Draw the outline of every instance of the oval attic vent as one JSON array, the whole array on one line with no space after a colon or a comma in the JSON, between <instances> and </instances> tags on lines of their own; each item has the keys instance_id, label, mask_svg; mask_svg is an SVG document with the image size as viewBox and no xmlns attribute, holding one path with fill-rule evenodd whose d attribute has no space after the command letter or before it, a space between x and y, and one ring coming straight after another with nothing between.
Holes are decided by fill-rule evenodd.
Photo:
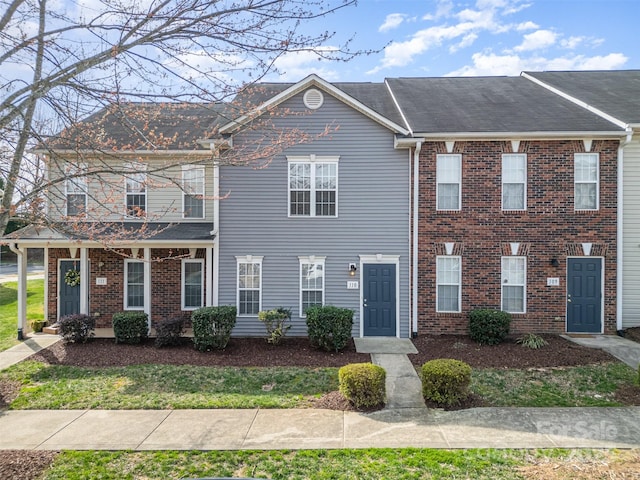
<instances>
[{"instance_id":1,"label":"oval attic vent","mask_svg":"<svg viewBox=\"0 0 640 480\"><path fill-rule=\"evenodd\" d=\"M303 99L304 103L307 108L315 110L321 107L323 103L324 98L322 92L316 89L310 89L305 92Z\"/></svg>"}]
</instances>

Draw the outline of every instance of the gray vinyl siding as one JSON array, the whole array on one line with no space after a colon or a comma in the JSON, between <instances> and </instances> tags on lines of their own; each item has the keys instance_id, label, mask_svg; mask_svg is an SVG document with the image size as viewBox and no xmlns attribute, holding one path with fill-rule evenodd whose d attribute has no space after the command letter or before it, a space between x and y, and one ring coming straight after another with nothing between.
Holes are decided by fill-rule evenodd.
<instances>
[{"instance_id":1,"label":"gray vinyl siding","mask_svg":"<svg viewBox=\"0 0 640 480\"><path fill-rule=\"evenodd\" d=\"M333 124L338 130L310 144L294 146L274 159L267 168L257 170L246 167L220 167L220 191L230 196L220 202L219 263L219 305L236 305L237 269L236 256L262 256L262 310L281 306L293 309L291 335L306 335L306 324L299 311L300 291L299 256L325 256L325 304L354 309L353 336L360 336L360 289L347 290L347 280L358 280L361 288L359 255L396 255L400 256L398 299L401 337L409 337L409 156L407 150L394 150L394 133L326 94L324 105L311 115L288 117L279 121L289 124L304 122L306 131L319 132L328 124ZM338 217L288 218L288 167L286 155L310 155L339 156L338 171ZM234 336L253 336L265 334L264 326L254 317L239 317ZM296 110L302 103L302 94L289 100L285 106ZM348 263L358 264L358 273L355 278L348 275ZM239 145L243 139L236 137L233 145Z\"/></svg>"},{"instance_id":2,"label":"gray vinyl siding","mask_svg":"<svg viewBox=\"0 0 640 480\"><path fill-rule=\"evenodd\" d=\"M624 147L623 206L623 261L622 328L628 328L634 326L640 326L640 248L638 248L640 244L640 137L636 135L633 142Z\"/></svg>"}]
</instances>

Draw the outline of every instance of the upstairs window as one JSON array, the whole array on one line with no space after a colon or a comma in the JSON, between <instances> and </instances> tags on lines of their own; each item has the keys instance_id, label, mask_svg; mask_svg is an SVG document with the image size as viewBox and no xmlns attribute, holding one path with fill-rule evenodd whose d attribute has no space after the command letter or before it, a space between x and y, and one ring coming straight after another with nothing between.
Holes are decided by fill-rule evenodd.
<instances>
[{"instance_id":1,"label":"upstairs window","mask_svg":"<svg viewBox=\"0 0 640 480\"><path fill-rule=\"evenodd\" d=\"M324 305L324 267L325 257L320 257L311 256L309 257L300 257L300 312L301 316L306 316L306 310L312 306L320 306Z\"/></svg>"},{"instance_id":2,"label":"upstairs window","mask_svg":"<svg viewBox=\"0 0 640 480\"><path fill-rule=\"evenodd\" d=\"M575 210L599 210L599 155L596 153L576 153L574 159L574 194Z\"/></svg>"},{"instance_id":3,"label":"upstairs window","mask_svg":"<svg viewBox=\"0 0 640 480\"><path fill-rule=\"evenodd\" d=\"M67 165L65 172L66 177L65 184L66 216L82 216L86 214L87 204L87 177L86 179L87 168L86 164L80 164L76 165Z\"/></svg>"},{"instance_id":4,"label":"upstairs window","mask_svg":"<svg viewBox=\"0 0 640 480\"><path fill-rule=\"evenodd\" d=\"M437 191L436 206L437 210L461 210L461 155L457 154L439 154L437 157L437 170L436 174L437 178Z\"/></svg>"},{"instance_id":5,"label":"upstairs window","mask_svg":"<svg viewBox=\"0 0 640 480\"><path fill-rule=\"evenodd\" d=\"M146 165L134 163L124 165L125 173L125 194L126 216L132 218L146 217L147 205L147 195L146 186L147 180Z\"/></svg>"},{"instance_id":6,"label":"upstairs window","mask_svg":"<svg viewBox=\"0 0 640 480\"><path fill-rule=\"evenodd\" d=\"M514 256L506 256L502 258L502 271L501 275L502 293L502 310L511 313L526 313L526 257Z\"/></svg>"},{"instance_id":7,"label":"upstairs window","mask_svg":"<svg viewBox=\"0 0 640 480\"><path fill-rule=\"evenodd\" d=\"M318 157L312 155L308 157L288 157L288 182L289 204L289 216L332 217L337 217L338 157Z\"/></svg>"},{"instance_id":8,"label":"upstairs window","mask_svg":"<svg viewBox=\"0 0 640 480\"><path fill-rule=\"evenodd\" d=\"M245 256L247 257L237 257L237 311L239 316L256 316L261 309L262 267L262 257Z\"/></svg>"},{"instance_id":9,"label":"upstairs window","mask_svg":"<svg viewBox=\"0 0 640 480\"><path fill-rule=\"evenodd\" d=\"M203 219L205 215L204 208L205 184L205 166L186 165L182 167L183 210L183 218L188 218Z\"/></svg>"},{"instance_id":10,"label":"upstairs window","mask_svg":"<svg viewBox=\"0 0 640 480\"><path fill-rule=\"evenodd\" d=\"M526 210L526 194L527 168L526 155L522 154L504 154L502 157L502 210Z\"/></svg>"}]
</instances>

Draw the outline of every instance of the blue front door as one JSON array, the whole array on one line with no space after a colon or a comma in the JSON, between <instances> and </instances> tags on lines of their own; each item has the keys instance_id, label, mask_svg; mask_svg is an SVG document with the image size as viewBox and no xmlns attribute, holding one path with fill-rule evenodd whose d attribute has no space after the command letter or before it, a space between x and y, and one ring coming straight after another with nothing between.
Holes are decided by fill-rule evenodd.
<instances>
[{"instance_id":1,"label":"blue front door","mask_svg":"<svg viewBox=\"0 0 640 480\"><path fill-rule=\"evenodd\" d=\"M596 258L586 257L584 258L569 258L567 265L568 270L567 279L567 332L602 333L602 258Z\"/></svg>"},{"instance_id":2,"label":"blue front door","mask_svg":"<svg viewBox=\"0 0 640 480\"><path fill-rule=\"evenodd\" d=\"M68 285L65 281L65 276L68 271L73 270L80 271L80 262L77 260L60 260L59 279L59 307L58 318L61 318L67 315L80 313L80 285L72 286ZM83 282L85 279L81 279Z\"/></svg>"},{"instance_id":3,"label":"blue front door","mask_svg":"<svg viewBox=\"0 0 640 480\"><path fill-rule=\"evenodd\" d=\"M363 264L363 294L364 336L396 336L396 264Z\"/></svg>"}]
</instances>

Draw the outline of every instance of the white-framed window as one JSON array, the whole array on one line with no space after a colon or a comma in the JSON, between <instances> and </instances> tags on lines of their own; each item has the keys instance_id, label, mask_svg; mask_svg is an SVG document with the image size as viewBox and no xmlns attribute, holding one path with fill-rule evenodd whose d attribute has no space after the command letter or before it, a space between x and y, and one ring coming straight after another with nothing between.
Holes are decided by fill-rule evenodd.
<instances>
[{"instance_id":1,"label":"white-framed window","mask_svg":"<svg viewBox=\"0 0 640 480\"><path fill-rule=\"evenodd\" d=\"M436 178L437 183L436 210L461 210L461 187L462 165L462 156L459 154L437 154Z\"/></svg>"},{"instance_id":2,"label":"white-framed window","mask_svg":"<svg viewBox=\"0 0 640 480\"><path fill-rule=\"evenodd\" d=\"M325 257L310 256L308 257L299 257L300 263L300 316L305 317L307 308L314 306L320 306L324 305L324 287Z\"/></svg>"},{"instance_id":3,"label":"white-framed window","mask_svg":"<svg viewBox=\"0 0 640 480\"><path fill-rule=\"evenodd\" d=\"M129 218L140 218L146 216L147 208L147 180L146 165L139 163L129 163L124 165L125 197L125 202L126 216Z\"/></svg>"},{"instance_id":4,"label":"white-framed window","mask_svg":"<svg viewBox=\"0 0 640 480\"><path fill-rule=\"evenodd\" d=\"M184 165L182 169L183 208L183 218L190 218L201 219L205 217L204 199L205 193L205 167L198 165Z\"/></svg>"},{"instance_id":5,"label":"white-framed window","mask_svg":"<svg viewBox=\"0 0 640 480\"><path fill-rule=\"evenodd\" d=\"M512 313L526 313L526 257L522 256L503 256L501 262L501 279L502 293L501 310Z\"/></svg>"},{"instance_id":6,"label":"white-framed window","mask_svg":"<svg viewBox=\"0 0 640 480\"><path fill-rule=\"evenodd\" d=\"M239 316L256 316L261 309L262 293L261 295L262 285L262 257L250 256L236 257L237 261L237 311Z\"/></svg>"},{"instance_id":7,"label":"white-framed window","mask_svg":"<svg viewBox=\"0 0 640 480\"><path fill-rule=\"evenodd\" d=\"M599 153L576 153L574 157L574 196L575 210L599 210Z\"/></svg>"},{"instance_id":8,"label":"white-framed window","mask_svg":"<svg viewBox=\"0 0 640 480\"><path fill-rule=\"evenodd\" d=\"M527 206L526 198L527 186L527 161L526 154L502 154L502 210L526 210Z\"/></svg>"},{"instance_id":9,"label":"white-framed window","mask_svg":"<svg viewBox=\"0 0 640 480\"><path fill-rule=\"evenodd\" d=\"M124 293L125 301L124 310L144 310L145 299L144 268L145 266L143 261L130 259L125 259L124 285L125 291Z\"/></svg>"},{"instance_id":10,"label":"white-framed window","mask_svg":"<svg viewBox=\"0 0 640 480\"><path fill-rule=\"evenodd\" d=\"M87 204L87 177L86 179L87 168L87 164L78 164L76 165L68 164L65 169L65 175L66 177L65 184L66 216L81 216L86 214Z\"/></svg>"},{"instance_id":11,"label":"white-framed window","mask_svg":"<svg viewBox=\"0 0 640 480\"><path fill-rule=\"evenodd\" d=\"M461 256L438 256L436 259L436 297L437 299L436 312L461 312Z\"/></svg>"},{"instance_id":12,"label":"white-framed window","mask_svg":"<svg viewBox=\"0 0 640 480\"><path fill-rule=\"evenodd\" d=\"M336 217L338 213L338 201L337 197L338 185L338 163L339 157L330 157L310 155L305 157L287 157L288 163L288 194L289 216L320 217Z\"/></svg>"},{"instance_id":13,"label":"white-framed window","mask_svg":"<svg viewBox=\"0 0 640 480\"><path fill-rule=\"evenodd\" d=\"M204 259L182 259L182 310L196 310L204 305Z\"/></svg>"}]
</instances>

